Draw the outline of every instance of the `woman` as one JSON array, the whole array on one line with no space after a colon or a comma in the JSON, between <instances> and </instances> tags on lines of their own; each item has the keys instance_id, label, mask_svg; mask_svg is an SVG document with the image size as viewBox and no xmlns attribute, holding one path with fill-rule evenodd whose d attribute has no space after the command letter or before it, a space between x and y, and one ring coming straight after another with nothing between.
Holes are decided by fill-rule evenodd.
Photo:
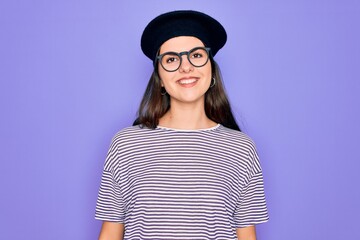
<instances>
[{"instance_id":1,"label":"woman","mask_svg":"<svg viewBox=\"0 0 360 240\"><path fill-rule=\"evenodd\" d=\"M96 210L96 218L104 221L99 239L242 239L251 240L256 239L255 224L265 222L268 218L264 193L262 173L255 147L251 139L241 132L234 118L222 84L219 69L213 58L217 51L224 46L227 37L224 29L219 22L207 15L194 11L175 11L160 15L149 23L142 34L141 45L143 53L153 61L154 69L139 109L139 115L133 126L122 130L114 137L105 163Z\"/></svg>"}]
</instances>

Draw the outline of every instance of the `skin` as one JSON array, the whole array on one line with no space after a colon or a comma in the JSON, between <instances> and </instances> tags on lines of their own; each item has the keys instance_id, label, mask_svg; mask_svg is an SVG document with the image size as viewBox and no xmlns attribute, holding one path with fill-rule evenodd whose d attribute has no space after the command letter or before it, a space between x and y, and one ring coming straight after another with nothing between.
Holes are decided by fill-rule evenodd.
<instances>
[{"instance_id":1,"label":"skin","mask_svg":"<svg viewBox=\"0 0 360 240\"><path fill-rule=\"evenodd\" d=\"M256 230L255 226L248 226L250 227L238 228L236 231L237 236L238 240L256 240Z\"/></svg>"},{"instance_id":2,"label":"skin","mask_svg":"<svg viewBox=\"0 0 360 240\"><path fill-rule=\"evenodd\" d=\"M124 225L125 224L108 222L104 221L102 227L99 238L99 240L123 240L124 234ZM256 233L255 226L250 226L248 227L242 228L238 228L236 231L237 236L238 240L256 240Z\"/></svg>"},{"instance_id":3,"label":"skin","mask_svg":"<svg viewBox=\"0 0 360 240\"><path fill-rule=\"evenodd\" d=\"M102 225L102 226L98 240L123 240L124 234L124 224L104 221Z\"/></svg>"},{"instance_id":4,"label":"skin","mask_svg":"<svg viewBox=\"0 0 360 240\"><path fill-rule=\"evenodd\" d=\"M203 129L216 126L217 124L208 118L205 113L204 106L205 93L209 88L211 83L212 73L211 64L209 60L203 67L193 67L184 54L182 57L182 63L179 69L174 72L166 72L159 64L158 70L162 85L166 90L170 97L171 108L163 117L159 119L159 125L165 127L177 129ZM194 37L181 36L170 39L163 44L160 49L160 54L171 51L178 52L188 51L196 47L204 46L200 40ZM118 223L104 222L100 233L99 240L122 240L124 235L124 224ZM256 233L255 226L235 229L238 240L256 240Z\"/></svg>"},{"instance_id":5,"label":"skin","mask_svg":"<svg viewBox=\"0 0 360 240\"><path fill-rule=\"evenodd\" d=\"M211 83L212 73L211 64L209 60L206 65L202 67L193 67L184 54L182 57L182 63L179 69L174 72L166 72L159 64L158 70L162 85L166 90L170 97L170 102L171 108L159 121L160 126L178 129L202 129L212 127L218 125L207 117L204 108L204 95L209 88ZM160 49L160 54L171 51L177 52L188 51L196 47L203 47L204 45L198 38L192 37L183 36L170 39L163 44ZM185 85L185 81L194 81Z\"/></svg>"}]
</instances>

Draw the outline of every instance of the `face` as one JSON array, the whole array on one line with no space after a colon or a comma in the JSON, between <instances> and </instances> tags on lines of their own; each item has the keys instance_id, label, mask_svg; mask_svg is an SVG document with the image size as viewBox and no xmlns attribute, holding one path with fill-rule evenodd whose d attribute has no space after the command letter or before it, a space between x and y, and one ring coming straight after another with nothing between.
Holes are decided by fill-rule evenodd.
<instances>
[{"instance_id":1,"label":"face","mask_svg":"<svg viewBox=\"0 0 360 240\"><path fill-rule=\"evenodd\" d=\"M162 85L170 96L171 106L176 106L176 103L197 103L204 104L204 96L210 85L212 76L212 72L210 58L204 66L198 67L193 66L189 61L186 54L182 56L182 62L180 66L176 71L171 72L165 71L159 62L158 66L158 70ZM160 55L167 52L176 52L178 53L191 50L197 47L204 47L204 45L198 38L185 36L171 38L160 47ZM197 55L193 56L197 58Z\"/></svg>"}]
</instances>

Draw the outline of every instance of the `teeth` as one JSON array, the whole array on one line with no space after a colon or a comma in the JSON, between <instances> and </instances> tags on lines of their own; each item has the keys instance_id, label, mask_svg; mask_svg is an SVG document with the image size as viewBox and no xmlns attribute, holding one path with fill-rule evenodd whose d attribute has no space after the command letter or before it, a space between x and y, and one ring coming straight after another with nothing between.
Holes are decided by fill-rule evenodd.
<instances>
[{"instance_id":1,"label":"teeth","mask_svg":"<svg viewBox=\"0 0 360 240\"><path fill-rule=\"evenodd\" d=\"M182 84L190 84L196 81L196 79L182 79L184 80L180 80L179 83Z\"/></svg>"}]
</instances>

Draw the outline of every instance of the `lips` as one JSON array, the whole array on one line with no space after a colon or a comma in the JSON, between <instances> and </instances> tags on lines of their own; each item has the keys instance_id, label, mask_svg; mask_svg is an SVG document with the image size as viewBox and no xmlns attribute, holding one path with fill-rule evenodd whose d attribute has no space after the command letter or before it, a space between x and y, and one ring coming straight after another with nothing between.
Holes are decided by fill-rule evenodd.
<instances>
[{"instance_id":1,"label":"lips","mask_svg":"<svg viewBox=\"0 0 360 240\"><path fill-rule=\"evenodd\" d=\"M178 80L177 83L179 83L181 85L187 85L196 83L198 80L199 79L194 77L190 77L188 78L183 78Z\"/></svg>"}]
</instances>

